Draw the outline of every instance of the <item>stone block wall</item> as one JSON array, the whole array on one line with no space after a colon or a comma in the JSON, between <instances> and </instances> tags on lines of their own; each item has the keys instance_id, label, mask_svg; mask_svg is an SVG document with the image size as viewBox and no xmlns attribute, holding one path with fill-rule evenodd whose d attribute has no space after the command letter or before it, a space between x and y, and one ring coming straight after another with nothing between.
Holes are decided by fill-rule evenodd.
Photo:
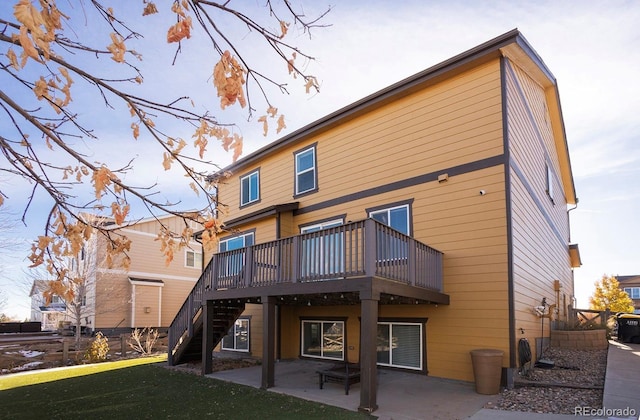
<instances>
[{"instance_id":1,"label":"stone block wall","mask_svg":"<svg viewBox=\"0 0 640 420\"><path fill-rule=\"evenodd\" d=\"M597 349L606 349L608 346L608 342L605 329L596 329L594 330L574 330L570 331L560 330L552 330L551 332L550 343L551 347L572 349L588 350Z\"/></svg>"}]
</instances>

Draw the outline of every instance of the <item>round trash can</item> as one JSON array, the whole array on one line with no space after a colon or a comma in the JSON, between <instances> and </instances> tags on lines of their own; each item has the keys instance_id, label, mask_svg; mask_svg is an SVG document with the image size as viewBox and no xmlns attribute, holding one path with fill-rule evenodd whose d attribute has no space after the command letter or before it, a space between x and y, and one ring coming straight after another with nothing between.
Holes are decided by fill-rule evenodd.
<instances>
[{"instance_id":1,"label":"round trash can","mask_svg":"<svg viewBox=\"0 0 640 420\"><path fill-rule=\"evenodd\" d=\"M476 388L476 392L480 394L492 395L500 393L500 387L502 372L502 361L504 352L496 349L477 349L470 351L471 355Z\"/></svg>"}]
</instances>

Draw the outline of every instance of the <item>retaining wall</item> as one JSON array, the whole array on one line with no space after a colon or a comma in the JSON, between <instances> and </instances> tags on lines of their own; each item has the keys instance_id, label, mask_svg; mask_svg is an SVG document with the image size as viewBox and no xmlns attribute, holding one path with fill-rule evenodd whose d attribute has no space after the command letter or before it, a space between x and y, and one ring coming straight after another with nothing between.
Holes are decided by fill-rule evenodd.
<instances>
[{"instance_id":1,"label":"retaining wall","mask_svg":"<svg viewBox=\"0 0 640 420\"><path fill-rule=\"evenodd\" d=\"M575 331L553 330L551 332L550 343L551 347L573 349L580 349L584 350L597 349L606 349L608 346L608 342L605 329L595 329L593 330L581 330Z\"/></svg>"}]
</instances>

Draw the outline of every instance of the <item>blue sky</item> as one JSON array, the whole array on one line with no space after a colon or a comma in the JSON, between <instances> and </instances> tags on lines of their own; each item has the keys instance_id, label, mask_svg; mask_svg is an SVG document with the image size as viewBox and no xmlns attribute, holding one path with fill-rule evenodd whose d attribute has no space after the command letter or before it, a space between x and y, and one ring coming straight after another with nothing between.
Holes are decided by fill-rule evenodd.
<instances>
[{"instance_id":1,"label":"blue sky","mask_svg":"<svg viewBox=\"0 0 640 420\"><path fill-rule=\"evenodd\" d=\"M336 3L326 20L332 27L313 31L311 41L303 34L289 33L290 38L318 59L308 65L309 72L318 76L322 93L307 96L302 86L288 79L291 95L272 95L272 100L286 116L288 133L365 96L514 28L518 28L557 78L579 206L570 213L572 241L579 244L584 266L575 271L577 304L586 308L595 281L605 274L640 274L639 257L635 241L640 235L640 224L636 222L640 209L640 120L637 116L640 108L640 24L640 3L635 1L450 1L345 1ZM187 52L168 73L160 71L173 56L173 49L154 44L150 52L141 49L149 66L146 85L199 98L213 111L217 111L215 95L208 79L213 62L206 45L195 37L183 45ZM175 183L175 177L163 175L156 160L147 159L142 141L127 152L138 156L135 178L161 183L163 195L181 189ZM97 118L102 139L100 144L83 146L100 156L123 158L122 147L113 145L128 145L126 129L116 130L112 121ZM276 136L262 137L258 123L241 123L247 116L234 110L219 114L226 121L241 121L240 129L245 138L245 154L276 140ZM27 315L29 301L5 277L0 286L11 298L6 312ZM42 214L35 208L28 214L28 226L13 231L12 237L32 239L42 231ZM25 265L20 259L28 254L28 244L12 258L3 258L2 264L14 283ZM312 15L324 3L315 0L304 3L308 15ZM17 193L10 206L14 213L23 211ZM229 163L229 156L216 152L214 161L223 165ZM252 46L252 55L260 51Z\"/></svg>"}]
</instances>

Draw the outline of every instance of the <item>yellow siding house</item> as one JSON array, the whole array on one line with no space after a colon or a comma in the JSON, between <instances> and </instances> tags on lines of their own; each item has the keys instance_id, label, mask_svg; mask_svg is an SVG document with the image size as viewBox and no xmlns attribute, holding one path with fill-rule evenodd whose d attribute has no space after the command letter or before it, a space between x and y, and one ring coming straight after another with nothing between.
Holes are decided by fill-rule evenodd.
<instances>
[{"instance_id":1,"label":"yellow siding house","mask_svg":"<svg viewBox=\"0 0 640 420\"><path fill-rule=\"evenodd\" d=\"M274 385L274 360L296 358L358 363L361 370L360 409L376 410L377 369L381 367L473 382L470 351L481 347L502 350L504 376L510 382L518 368L517 345L522 337L534 342L542 337L541 322L532 309L545 300L557 321L565 319L574 294L573 268L579 264L578 246L571 244L568 209L577 203L556 80L536 52L516 29L338 110L249 155L224 170L234 173L219 189L219 201L229 206L228 233L221 237L219 252L213 255L170 329L169 363L176 364L190 356L202 357L204 373L211 370L211 350L242 351L262 359L262 387Z\"/></svg>"}]
</instances>

